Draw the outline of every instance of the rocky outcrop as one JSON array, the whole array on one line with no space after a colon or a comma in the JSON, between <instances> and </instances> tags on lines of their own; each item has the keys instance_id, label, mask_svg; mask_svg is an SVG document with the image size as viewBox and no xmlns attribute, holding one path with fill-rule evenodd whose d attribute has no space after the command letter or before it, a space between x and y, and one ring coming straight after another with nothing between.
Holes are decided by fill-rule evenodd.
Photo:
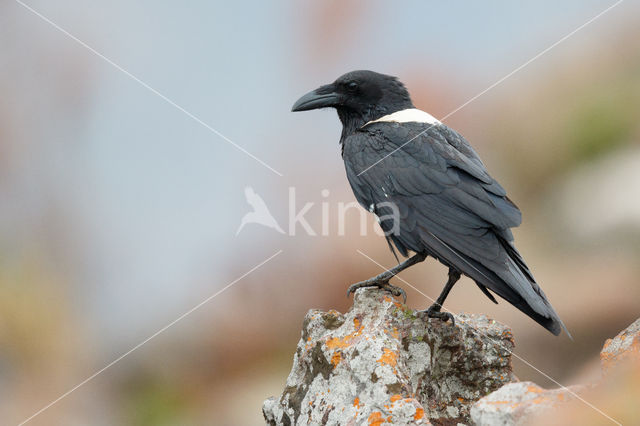
<instances>
[{"instance_id":1,"label":"rocky outcrop","mask_svg":"<svg viewBox=\"0 0 640 426\"><path fill-rule=\"evenodd\" d=\"M438 424L468 423L472 403L513 380L510 354L514 345L511 332L507 327L483 316L457 315L455 325L435 319L426 319L395 300L386 292L373 289L361 289L356 292L351 310L345 314L312 310L305 317L302 333L294 358L293 366L281 396L267 399L262 407L265 419L270 425L343 424Z\"/></svg>"},{"instance_id":2,"label":"rocky outcrop","mask_svg":"<svg viewBox=\"0 0 640 426\"><path fill-rule=\"evenodd\" d=\"M263 405L264 418L269 425L372 425L391 424L414 425L509 425L587 424L595 419L622 424L634 424L632 413L637 411L636 402L640 392L640 319L605 344L601 354L603 377L597 384L546 390L531 382L517 382L512 373L510 356L514 346L512 335L507 327L483 316L457 315L455 325L424 317L399 303L386 292L372 289L361 289L356 292L352 308L345 314L312 310L307 313L286 387L280 396L267 399Z\"/></svg>"}]
</instances>

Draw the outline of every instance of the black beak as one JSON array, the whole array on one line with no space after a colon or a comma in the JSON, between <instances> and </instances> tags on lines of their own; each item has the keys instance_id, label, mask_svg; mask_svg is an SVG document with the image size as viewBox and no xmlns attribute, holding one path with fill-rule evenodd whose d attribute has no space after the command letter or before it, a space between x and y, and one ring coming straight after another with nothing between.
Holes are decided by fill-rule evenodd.
<instances>
[{"instance_id":1,"label":"black beak","mask_svg":"<svg viewBox=\"0 0 640 426\"><path fill-rule=\"evenodd\" d=\"M292 112L304 111L327 107L332 107L337 105L339 101L339 95L334 92L334 86L330 84L331 85L326 85L304 95L296 101L292 108Z\"/></svg>"}]
</instances>

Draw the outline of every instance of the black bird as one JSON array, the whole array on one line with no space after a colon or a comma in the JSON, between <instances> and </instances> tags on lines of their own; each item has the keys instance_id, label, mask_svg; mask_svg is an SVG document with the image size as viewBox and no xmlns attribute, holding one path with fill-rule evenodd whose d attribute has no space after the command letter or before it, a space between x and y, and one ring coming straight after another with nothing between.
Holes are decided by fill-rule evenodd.
<instances>
[{"instance_id":1,"label":"black bird","mask_svg":"<svg viewBox=\"0 0 640 426\"><path fill-rule=\"evenodd\" d=\"M359 288L373 286L390 290L395 296L404 295L404 291L389 284L389 280L401 271L432 256L449 268L448 280L438 299L426 312L428 317L453 320L452 314L441 312L442 304L453 286L463 274L471 278L489 299L497 303L492 292L506 300L555 335L563 329L569 334L514 245L511 229L521 224L521 211L507 196L502 186L490 176L476 152L462 136L427 113L415 108L404 85L394 77L370 71L353 71L301 97L292 107L293 112L329 107L335 108L343 126L340 141L348 179L358 201L362 206L378 216L391 250L395 253L393 246L406 258L412 250L414 255L387 272L350 286L348 294Z\"/></svg>"}]
</instances>

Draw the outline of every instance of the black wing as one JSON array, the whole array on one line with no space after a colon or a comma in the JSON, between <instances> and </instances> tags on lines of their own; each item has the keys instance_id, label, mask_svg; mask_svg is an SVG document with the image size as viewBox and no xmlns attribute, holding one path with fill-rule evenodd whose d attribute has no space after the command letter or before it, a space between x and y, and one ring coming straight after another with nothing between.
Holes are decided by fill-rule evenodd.
<instances>
[{"instance_id":1,"label":"black wing","mask_svg":"<svg viewBox=\"0 0 640 426\"><path fill-rule=\"evenodd\" d=\"M557 335L564 326L513 244L513 237L510 229L521 224L521 212L507 197L505 190L489 175L477 154L462 136L443 125L432 126L428 124L382 122L369 124L344 140L343 154L348 178L358 202L381 217L390 218L393 212L390 202L398 208L400 219L398 232L389 236L401 253L406 256L409 250L427 253L472 278L480 286L490 289ZM381 220L381 225L386 232L392 231L393 220Z\"/></svg>"}]
</instances>

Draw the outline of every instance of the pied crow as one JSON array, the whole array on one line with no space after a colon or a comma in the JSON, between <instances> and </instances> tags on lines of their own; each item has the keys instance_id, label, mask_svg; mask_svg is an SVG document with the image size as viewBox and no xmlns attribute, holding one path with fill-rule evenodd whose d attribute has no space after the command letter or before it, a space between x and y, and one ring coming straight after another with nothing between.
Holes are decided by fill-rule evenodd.
<instances>
[{"instance_id":1,"label":"pied crow","mask_svg":"<svg viewBox=\"0 0 640 426\"><path fill-rule=\"evenodd\" d=\"M441 311L442 305L453 286L463 274L471 278L488 298L497 304L494 294L506 300L555 335L566 329L514 245L514 239L510 229L521 224L521 211L507 196L502 186L490 176L478 155L462 136L427 113L415 108L405 86L394 77L370 71L353 71L301 97L292 107L293 112L329 107L335 108L343 127L340 142L348 180L358 201L364 208L377 215L394 255L393 245L406 258L411 250L414 255L386 272L351 286L348 295L361 287L376 286L404 296L404 291L388 283L399 272L431 256L449 268L448 279L440 296L426 311L428 317L454 321L453 315Z\"/></svg>"}]
</instances>

